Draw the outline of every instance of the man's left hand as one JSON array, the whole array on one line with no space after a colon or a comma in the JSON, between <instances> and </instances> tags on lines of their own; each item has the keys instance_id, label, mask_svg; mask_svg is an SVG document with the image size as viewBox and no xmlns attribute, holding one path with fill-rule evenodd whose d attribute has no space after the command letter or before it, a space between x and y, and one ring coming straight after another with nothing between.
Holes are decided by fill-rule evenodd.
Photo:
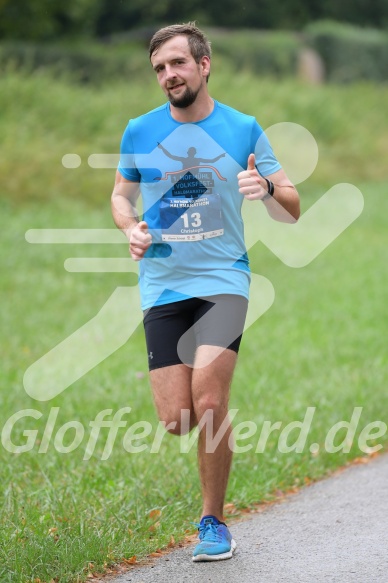
<instances>
[{"instance_id":1,"label":"man's left hand","mask_svg":"<svg viewBox=\"0 0 388 583\"><path fill-rule=\"evenodd\" d=\"M239 188L239 192L248 200L261 200L267 193L267 183L259 174L255 166L255 155L252 153L248 156L247 169L241 172L237 175Z\"/></svg>"}]
</instances>

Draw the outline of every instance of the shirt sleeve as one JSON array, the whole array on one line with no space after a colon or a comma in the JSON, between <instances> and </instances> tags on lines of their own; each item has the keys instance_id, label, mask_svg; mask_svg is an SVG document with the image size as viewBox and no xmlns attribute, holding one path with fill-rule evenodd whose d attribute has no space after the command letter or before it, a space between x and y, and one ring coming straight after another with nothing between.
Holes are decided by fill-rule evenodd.
<instances>
[{"instance_id":1,"label":"shirt sleeve","mask_svg":"<svg viewBox=\"0 0 388 583\"><path fill-rule=\"evenodd\" d=\"M265 133L258 123L256 121L253 131L255 160L257 169L262 176L267 176L279 170L282 166L276 158L270 143Z\"/></svg>"},{"instance_id":2,"label":"shirt sleeve","mask_svg":"<svg viewBox=\"0 0 388 583\"><path fill-rule=\"evenodd\" d=\"M122 176L128 180L136 182L140 182L141 176L136 166L135 161L135 154L133 141L130 128L131 120L127 126L125 130L121 141L120 154L120 158L118 166L118 170Z\"/></svg>"}]
</instances>

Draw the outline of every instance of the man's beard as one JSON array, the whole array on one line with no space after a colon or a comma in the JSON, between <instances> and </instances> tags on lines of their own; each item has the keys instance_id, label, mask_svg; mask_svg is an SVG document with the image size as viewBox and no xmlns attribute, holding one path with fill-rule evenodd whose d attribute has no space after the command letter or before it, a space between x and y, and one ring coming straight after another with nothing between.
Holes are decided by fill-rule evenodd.
<instances>
[{"instance_id":1,"label":"man's beard","mask_svg":"<svg viewBox=\"0 0 388 583\"><path fill-rule=\"evenodd\" d=\"M181 108L186 108L192 105L195 101L199 92L200 88L199 87L197 91L193 91L191 88L187 87L184 92L180 97L174 98L169 91L168 96L170 102L174 107Z\"/></svg>"}]
</instances>

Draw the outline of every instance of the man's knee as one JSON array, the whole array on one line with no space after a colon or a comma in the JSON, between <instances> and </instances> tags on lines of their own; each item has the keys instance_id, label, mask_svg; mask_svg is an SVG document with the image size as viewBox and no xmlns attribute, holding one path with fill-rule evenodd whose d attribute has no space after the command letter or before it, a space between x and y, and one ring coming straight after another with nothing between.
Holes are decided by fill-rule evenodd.
<instances>
[{"instance_id":1,"label":"man's knee","mask_svg":"<svg viewBox=\"0 0 388 583\"><path fill-rule=\"evenodd\" d=\"M218 418L223 415L227 415L228 411L228 401L224 398L211 393L209 394L204 394L194 400L194 406L196 417L198 422L207 420L210 421L210 418Z\"/></svg>"},{"instance_id":2,"label":"man's knee","mask_svg":"<svg viewBox=\"0 0 388 583\"><path fill-rule=\"evenodd\" d=\"M197 419L192 410L184 409L179 411L176 415L171 415L168 417L164 416L160 418L161 421L166 431L173 435L182 436L188 434L197 424Z\"/></svg>"}]
</instances>

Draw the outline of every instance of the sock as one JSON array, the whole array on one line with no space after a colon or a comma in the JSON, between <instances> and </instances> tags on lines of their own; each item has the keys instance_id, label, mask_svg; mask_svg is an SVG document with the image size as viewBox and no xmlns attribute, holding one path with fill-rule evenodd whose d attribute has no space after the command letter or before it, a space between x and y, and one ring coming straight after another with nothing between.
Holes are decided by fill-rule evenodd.
<instances>
[{"instance_id":1,"label":"sock","mask_svg":"<svg viewBox=\"0 0 388 583\"><path fill-rule=\"evenodd\" d=\"M206 515L202 517L200 521L200 524L203 525L205 524L206 519L212 519L217 525L221 524L227 526L224 522L219 521L214 515Z\"/></svg>"}]
</instances>

